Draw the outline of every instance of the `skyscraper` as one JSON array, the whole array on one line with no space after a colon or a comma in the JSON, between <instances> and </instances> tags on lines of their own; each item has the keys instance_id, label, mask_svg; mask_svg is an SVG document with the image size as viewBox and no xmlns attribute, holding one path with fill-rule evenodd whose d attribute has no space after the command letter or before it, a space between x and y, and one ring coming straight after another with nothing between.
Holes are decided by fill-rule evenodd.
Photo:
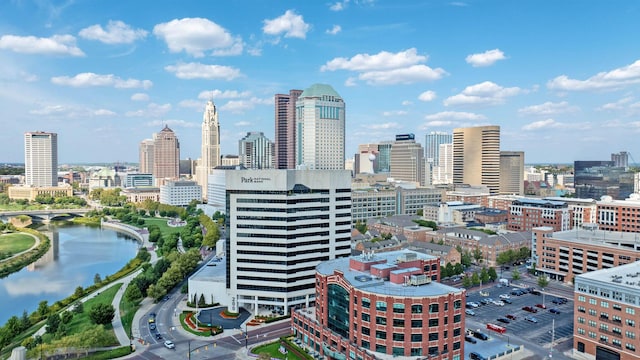
<instances>
[{"instance_id":1,"label":"skyscraper","mask_svg":"<svg viewBox=\"0 0 640 360\"><path fill-rule=\"evenodd\" d=\"M453 184L483 185L487 186L492 194L498 193L500 185L500 127L496 125L492 126L485 126L465 128L456 128L453 132Z\"/></svg>"},{"instance_id":2,"label":"skyscraper","mask_svg":"<svg viewBox=\"0 0 640 360\"><path fill-rule=\"evenodd\" d=\"M203 116L202 129L201 157L198 161L196 169L196 178L197 182L202 188L203 197L206 199L207 190L208 176L215 167L221 164L220 149L220 129L217 110L212 100L208 100Z\"/></svg>"},{"instance_id":3,"label":"skyscraper","mask_svg":"<svg viewBox=\"0 0 640 360\"><path fill-rule=\"evenodd\" d=\"M415 142L415 134L403 134L401 135L396 135L396 141L392 144L390 154L390 176L395 180L399 180L418 183L421 186L426 185L424 150L420 144Z\"/></svg>"},{"instance_id":4,"label":"skyscraper","mask_svg":"<svg viewBox=\"0 0 640 360\"><path fill-rule=\"evenodd\" d=\"M58 161L57 146L57 133L39 132L25 132L25 183L27 186L42 187L54 187L58 185L57 176Z\"/></svg>"},{"instance_id":5,"label":"skyscraper","mask_svg":"<svg viewBox=\"0 0 640 360\"><path fill-rule=\"evenodd\" d=\"M433 167L439 166L439 162L440 158L439 153L440 149L440 145L444 144L448 144L452 143L453 139L452 134L443 132L431 132L425 136L425 157L428 163Z\"/></svg>"},{"instance_id":6,"label":"skyscraper","mask_svg":"<svg viewBox=\"0 0 640 360\"><path fill-rule=\"evenodd\" d=\"M613 161L615 167L622 167L626 169L628 168L628 161L629 153L625 151L622 151L618 153L612 153L611 156L611 161Z\"/></svg>"},{"instance_id":7,"label":"skyscraper","mask_svg":"<svg viewBox=\"0 0 640 360\"><path fill-rule=\"evenodd\" d=\"M249 132L246 136L239 141L239 150L240 164L241 164L248 169L269 169L273 167L273 154L274 144L261 132Z\"/></svg>"},{"instance_id":8,"label":"skyscraper","mask_svg":"<svg viewBox=\"0 0 640 360\"><path fill-rule=\"evenodd\" d=\"M432 171L432 180L433 184L451 184L453 180L452 178L453 168L453 143L446 143L444 144L440 144L438 158L439 156L438 166L433 166Z\"/></svg>"},{"instance_id":9,"label":"skyscraper","mask_svg":"<svg viewBox=\"0 0 640 360\"><path fill-rule=\"evenodd\" d=\"M154 161L153 162L154 156L154 141L151 139L145 139L140 143L139 150L139 173L153 173L154 169L153 165Z\"/></svg>"},{"instance_id":10,"label":"skyscraper","mask_svg":"<svg viewBox=\"0 0 640 360\"><path fill-rule=\"evenodd\" d=\"M322 84L314 84L300 94L296 106L296 164L307 169L322 170L339 170L344 169L345 155L345 104L342 98L330 85Z\"/></svg>"},{"instance_id":11,"label":"skyscraper","mask_svg":"<svg viewBox=\"0 0 640 360\"><path fill-rule=\"evenodd\" d=\"M296 103L298 98L303 91L301 90L290 90L289 94L275 94L275 155L275 167L278 169L294 169L296 165L295 157L296 141L296 121L295 117L296 113Z\"/></svg>"},{"instance_id":12,"label":"skyscraper","mask_svg":"<svg viewBox=\"0 0 640 360\"><path fill-rule=\"evenodd\" d=\"M524 194L524 152L520 151L500 151L500 187L499 194L513 194L523 196Z\"/></svg>"},{"instance_id":13,"label":"skyscraper","mask_svg":"<svg viewBox=\"0 0 640 360\"><path fill-rule=\"evenodd\" d=\"M173 179L177 179L179 175L180 145L175 133L166 125L160 132L153 135L154 148L153 171L152 173L157 181L168 178Z\"/></svg>"}]
</instances>

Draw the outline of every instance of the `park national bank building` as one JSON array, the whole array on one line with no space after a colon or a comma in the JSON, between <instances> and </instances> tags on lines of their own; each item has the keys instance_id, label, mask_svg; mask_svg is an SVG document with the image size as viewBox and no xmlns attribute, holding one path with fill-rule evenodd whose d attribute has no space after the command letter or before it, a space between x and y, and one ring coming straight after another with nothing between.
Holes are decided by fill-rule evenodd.
<instances>
[{"instance_id":1,"label":"park national bank building","mask_svg":"<svg viewBox=\"0 0 640 360\"><path fill-rule=\"evenodd\" d=\"M226 204L228 239L226 250L226 286L229 297L228 311L237 312L241 306L254 313L263 308L275 308L288 315L292 309L308 307L315 305L315 282L316 266L322 262L350 256L351 208L351 175L349 170L273 170L246 170L230 171L226 173Z\"/></svg>"}]
</instances>

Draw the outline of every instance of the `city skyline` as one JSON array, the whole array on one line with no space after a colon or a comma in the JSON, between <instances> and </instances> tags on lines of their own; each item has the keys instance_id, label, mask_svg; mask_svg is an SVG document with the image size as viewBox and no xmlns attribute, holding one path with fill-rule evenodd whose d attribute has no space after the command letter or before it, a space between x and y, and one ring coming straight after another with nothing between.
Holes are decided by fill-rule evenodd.
<instances>
[{"instance_id":1,"label":"city skyline","mask_svg":"<svg viewBox=\"0 0 640 360\"><path fill-rule=\"evenodd\" d=\"M71 0L42 1L11 1L0 4L0 59L4 65L0 75L4 86L0 90L3 130L0 136L1 162L22 162L23 134L28 131L56 132L66 140L59 143L59 163L137 162L139 141L168 125L181 141L181 157L196 159L200 155L201 117L208 99L215 101L220 114L221 154L235 154L238 141L250 131L257 131L274 140L274 96L320 83L331 85L346 102L345 157L353 157L359 144L393 141L395 134L414 133L421 144L430 131L450 132L457 127L500 125L503 151L525 151L527 163L570 163L576 160L607 160L610 154L625 150L634 155L640 112L640 54L630 45L639 29L640 5L633 1L592 2L578 6L568 2L408 1L353 0L322 2L281 1L274 5L250 0L218 5L188 0L179 4L140 1L112 6L107 2L83 3Z\"/></svg>"}]
</instances>

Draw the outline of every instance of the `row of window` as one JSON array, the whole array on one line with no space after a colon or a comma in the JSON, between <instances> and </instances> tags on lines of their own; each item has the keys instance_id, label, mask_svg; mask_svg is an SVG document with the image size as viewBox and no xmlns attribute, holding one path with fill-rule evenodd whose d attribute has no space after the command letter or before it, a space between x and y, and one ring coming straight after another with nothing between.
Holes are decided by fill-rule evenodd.
<instances>
[{"instance_id":1,"label":"row of window","mask_svg":"<svg viewBox=\"0 0 640 360\"><path fill-rule=\"evenodd\" d=\"M411 304L411 314L419 314L423 313L423 304ZM393 303L393 313L405 313L405 305L401 303ZM376 301L376 311L387 311L387 301ZM429 313L439 313L439 303L433 303L429 305ZM363 308L370 308L371 304L370 300L366 298L361 298L361 304ZM453 304L454 309L461 309L461 300L455 300ZM444 311L448 311L449 303L445 302L444 305ZM354 297L354 300L357 304L357 297Z\"/></svg>"}]
</instances>

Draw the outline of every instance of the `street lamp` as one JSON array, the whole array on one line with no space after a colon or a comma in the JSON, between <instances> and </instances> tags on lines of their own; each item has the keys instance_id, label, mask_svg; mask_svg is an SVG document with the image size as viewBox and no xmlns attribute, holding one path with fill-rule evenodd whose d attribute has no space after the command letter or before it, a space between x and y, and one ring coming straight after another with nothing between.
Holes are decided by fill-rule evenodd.
<instances>
[{"instance_id":1,"label":"street lamp","mask_svg":"<svg viewBox=\"0 0 640 360\"><path fill-rule=\"evenodd\" d=\"M247 324L245 324L245 349L249 348L248 347L248 335Z\"/></svg>"}]
</instances>

